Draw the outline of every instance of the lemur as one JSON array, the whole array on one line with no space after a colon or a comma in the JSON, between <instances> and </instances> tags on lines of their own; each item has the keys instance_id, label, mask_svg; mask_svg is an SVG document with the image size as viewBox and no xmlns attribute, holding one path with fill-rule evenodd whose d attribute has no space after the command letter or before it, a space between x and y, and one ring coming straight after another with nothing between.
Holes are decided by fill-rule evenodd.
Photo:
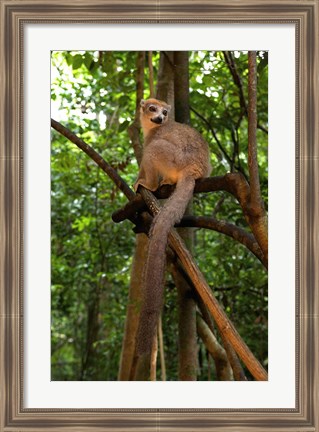
<instances>
[{"instance_id":1,"label":"lemur","mask_svg":"<svg viewBox=\"0 0 319 432\"><path fill-rule=\"evenodd\" d=\"M209 176L211 170L208 144L196 130L187 125L178 123L169 118L170 105L154 98L146 100L142 100L140 106L140 117L144 138L144 149L138 178L134 186L135 190L141 185L152 191L157 190L159 186L166 184L177 184L174 191L153 221L150 232L149 247L143 275L143 298L139 325L137 333L136 346L136 355L143 355L151 352L154 337L162 305L165 267L165 252L170 229L180 221L193 194L196 179Z\"/></svg>"}]
</instances>

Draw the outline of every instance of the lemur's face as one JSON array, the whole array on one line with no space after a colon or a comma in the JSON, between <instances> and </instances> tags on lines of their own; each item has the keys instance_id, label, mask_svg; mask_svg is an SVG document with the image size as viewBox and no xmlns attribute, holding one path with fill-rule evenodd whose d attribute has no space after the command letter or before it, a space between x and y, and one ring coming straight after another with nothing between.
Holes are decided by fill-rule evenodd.
<instances>
[{"instance_id":1,"label":"lemur's face","mask_svg":"<svg viewBox=\"0 0 319 432\"><path fill-rule=\"evenodd\" d=\"M149 99L147 100L141 100L141 113L143 116L143 121L147 120L150 122L148 126L150 128L158 126L163 124L167 121L169 112L172 107L164 102L160 102L155 99Z\"/></svg>"}]
</instances>

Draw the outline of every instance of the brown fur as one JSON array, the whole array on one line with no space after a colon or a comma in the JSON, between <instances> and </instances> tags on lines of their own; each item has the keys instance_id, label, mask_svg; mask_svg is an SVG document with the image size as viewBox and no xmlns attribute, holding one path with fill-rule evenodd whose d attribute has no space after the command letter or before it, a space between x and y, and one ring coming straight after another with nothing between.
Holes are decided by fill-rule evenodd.
<instances>
[{"instance_id":1,"label":"brown fur","mask_svg":"<svg viewBox=\"0 0 319 432\"><path fill-rule=\"evenodd\" d=\"M177 184L174 192L164 205L159 214L155 217L152 225L147 260L145 265L143 281L143 291L144 295L137 337L137 355L150 353L163 300L163 282L165 270L165 251L167 243L168 233L173 226L180 221L192 196L196 179L210 175L211 170L208 146L206 142L197 131L186 125L178 123L168 118L170 107L165 102L154 99L150 99L141 102L140 117L144 135L144 150L138 178L135 186L136 190L139 184L154 192L161 184Z\"/></svg>"}]
</instances>

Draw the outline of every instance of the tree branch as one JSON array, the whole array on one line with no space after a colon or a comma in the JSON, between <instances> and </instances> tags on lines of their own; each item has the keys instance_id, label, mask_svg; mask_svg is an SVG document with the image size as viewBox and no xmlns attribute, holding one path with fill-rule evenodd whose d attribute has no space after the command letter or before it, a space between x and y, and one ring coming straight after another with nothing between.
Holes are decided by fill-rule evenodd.
<instances>
[{"instance_id":1,"label":"tree branch","mask_svg":"<svg viewBox=\"0 0 319 432\"><path fill-rule=\"evenodd\" d=\"M242 244L246 247L260 260L263 265L267 268L267 263L264 259L263 253L260 248L253 235L247 232L242 228L230 223L223 221L218 220L212 217L198 216L184 216L181 221L176 227L192 227L203 228L213 230L219 232L228 236L232 238Z\"/></svg>"},{"instance_id":2,"label":"tree branch","mask_svg":"<svg viewBox=\"0 0 319 432\"><path fill-rule=\"evenodd\" d=\"M240 124L242 119L243 115L247 116L248 114L248 110L243 88L242 82L237 70L237 68L233 58L231 52L227 51L223 51L224 57L227 65L233 77L234 82L238 88L239 92L240 105L242 110L242 113L239 119L237 126ZM264 133L268 135L268 130L263 126L259 123L257 123L257 128L264 132Z\"/></svg>"},{"instance_id":3,"label":"tree branch","mask_svg":"<svg viewBox=\"0 0 319 432\"><path fill-rule=\"evenodd\" d=\"M237 87L239 91L239 97L241 109L243 114L247 115L247 104L245 98L243 87L240 75L238 73L236 65L232 55L231 52L227 51L223 51L224 58L226 63L233 78L233 80Z\"/></svg>"},{"instance_id":4,"label":"tree branch","mask_svg":"<svg viewBox=\"0 0 319 432\"><path fill-rule=\"evenodd\" d=\"M205 346L210 354L214 360L216 367L216 371L218 380L223 381L233 381L233 373L224 348L220 345L215 336L201 316L197 313L196 317L197 325L197 331Z\"/></svg>"},{"instance_id":5,"label":"tree branch","mask_svg":"<svg viewBox=\"0 0 319 432\"><path fill-rule=\"evenodd\" d=\"M230 364L232 368L235 380L238 381L246 381L247 379L239 359L235 351L232 346L222 334L221 335L222 341ZM215 333L214 324L212 317L208 310L206 306L198 295L196 295L196 300L200 311L204 320L210 329L212 333Z\"/></svg>"},{"instance_id":6,"label":"tree branch","mask_svg":"<svg viewBox=\"0 0 319 432\"><path fill-rule=\"evenodd\" d=\"M166 368L165 357L164 346L163 333L162 320L162 316L161 314L159 318L158 329L158 340L160 356L161 374L162 381L166 381Z\"/></svg>"},{"instance_id":7,"label":"tree branch","mask_svg":"<svg viewBox=\"0 0 319 432\"><path fill-rule=\"evenodd\" d=\"M221 191L225 191L233 195L237 200L241 206L245 217L257 241L259 248L253 243L253 238L249 239L243 235L245 231L242 234L238 229L230 231L227 226L222 227L222 222L217 226L213 227L214 222L211 222L207 219L202 219L201 223L203 227L215 230L231 236L246 246L263 263L266 268L268 267L268 244L267 237L265 238L265 234L264 225L260 226L260 222L255 216L250 213L250 207L249 203L250 197L250 188L244 176L240 173L229 173L223 176L210 177L197 180L195 186L194 193ZM137 222L136 218L138 213L145 211L147 209L144 201L139 194L121 209L115 211L112 215L112 220L116 223L122 222L126 219ZM175 186L168 185L164 185L153 194L158 198L164 199L169 197L173 191ZM206 222L212 226L203 226ZM255 233L260 236L258 238Z\"/></svg>"},{"instance_id":8,"label":"tree branch","mask_svg":"<svg viewBox=\"0 0 319 432\"><path fill-rule=\"evenodd\" d=\"M212 293L205 279L193 259L190 253L185 247L175 229L172 229L169 234L169 244L176 252L186 272L192 281L195 288L212 315L222 335L229 341L232 346L256 380L264 381L268 379L266 371L255 357L242 339L222 308L221 307ZM154 215L160 211L160 207L156 199L151 192L139 185L139 190L148 207Z\"/></svg>"},{"instance_id":9,"label":"tree branch","mask_svg":"<svg viewBox=\"0 0 319 432\"><path fill-rule=\"evenodd\" d=\"M268 135L268 129L263 126L259 123L257 123L257 129L259 129L263 132Z\"/></svg>"},{"instance_id":10,"label":"tree branch","mask_svg":"<svg viewBox=\"0 0 319 432\"><path fill-rule=\"evenodd\" d=\"M212 316L208 310L202 299L197 292L192 282L177 258L173 250L169 248L167 249L168 255L168 259L172 266L174 266L179 273L187 282L192 288L192 293L199 309L203 318L213 334L215 331L214 324ZM233 370L234 376L237 381L247 380L244 372L236 353L229 342L225 338L221 333L222 341L229 361Z\"/></svg>"},{"instance_id":11,"label":"tree branch","mask_svg":"<svg viewBox=\"0 0 319 432\"><path fill-rule=\"evenodd\" d=\"M250 181L250 190L251 192L249 202L247 206L247 213L250 219L252 230L267 260L268 260L268 242L267 219L261 194L257 154L256 130L257 126L257 77L256 54L255 50L248 53L248 95L249 99L248 112L248 162Z\"/></svg>"},{"instance_id":12,"label":"tree branch","mask_svg":"<svg viewBox=\"0 0 319 432\"><path fill-rule=\"evenodd\" d=\"M249 200L249 186L243 175L240 173L229 173L222 176L217 176L208 178L204 178L196 180L194 193L225 191L233 195L241 205L243 208ZM146 205L140 195L138 194L128 203L121 209L114 212L112 216L113 221L117 223L129 218L136 213L146 209ZM175 187L171 185L163 185L154 193L155 197L161 199L166 199L171 195Z\"/></svg>"},{"instance_id":13,"label":"tree branch","mask_svg":"<svg viewBox=\"0 0 319 432\"><path fill-rule=\"evenodd\" d=\"M257 119L257 76L256 55L256 51L249 51L248 56L248 96L249 100L248 111L248 162L250 181L251 194L250 205L257 212L258 216L263 207L260 188L259 173L257 155L257 143L256 139Z\"/></svg>"},{"instance_id":14,"label":"tree branch","mask_svg":"<svg viewBox=\"0 0 319 432\"><path fill-rule=\"evenodd\" d=\"M126 197L130 200L134 199L135 193L129 187L126 183L120 176L115 169L110 166L96 151L73 133L68 129L58 122L51 118L51 126L61 134L67 138L75 144L91 158L111 179L119 189L123 192Z\"/></svg>"}]
</instances>

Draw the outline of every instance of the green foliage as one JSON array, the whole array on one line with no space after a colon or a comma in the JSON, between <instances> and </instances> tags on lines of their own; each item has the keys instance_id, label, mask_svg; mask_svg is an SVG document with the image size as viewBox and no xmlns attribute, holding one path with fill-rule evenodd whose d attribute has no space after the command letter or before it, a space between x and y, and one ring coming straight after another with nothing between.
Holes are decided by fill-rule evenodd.
<instances>
[{"instance_id":1,"label":"green foliage","mask_svg":"<svg viewBox=\"0 0 319 432\"><path fill-rule=\"evenodd\" d=\"M130 223L113 224L111 214L126 203L126 199L103 172L79 149L60 135L52 132L51 183L52 292L51 301L52 337L52 380L116 380L123 337L131 261L134 248L134 234ZM52 52L52 117L64 124L101 154L112 166L119 167L120 174L129 185L133 184L139 171L127 130L134 118L136 101L136 52ZM212 289L248 345L259 359L267 361L267 274L258 260L244 247L233 240L212 231L197 230L195 257ZM239 87L235 84L222 52L199 51L190 53L190 103L192 110L192 125L202 133L210 145L213 169L212 176L240 170L248 179L247 154L247 118L244 112ZM268 84L267 53L258 53L258 156L263 197L268 202L268 142L267 138ZM210 215L248 229L240 208L231 195L222 192L194 196L195 214ZM177 379L177 350L176 291L169 281L165 301L163 321L168 380ZM243 98L247 101L247 52L234 52L232 56L241 81ZM201 380L207 380L209 365L205 349L200 347ZM159 53L153 53L154 76L157 77ZM147 98L149 82L145 79L145 94Z\"/></svg>"}]
</instances>

